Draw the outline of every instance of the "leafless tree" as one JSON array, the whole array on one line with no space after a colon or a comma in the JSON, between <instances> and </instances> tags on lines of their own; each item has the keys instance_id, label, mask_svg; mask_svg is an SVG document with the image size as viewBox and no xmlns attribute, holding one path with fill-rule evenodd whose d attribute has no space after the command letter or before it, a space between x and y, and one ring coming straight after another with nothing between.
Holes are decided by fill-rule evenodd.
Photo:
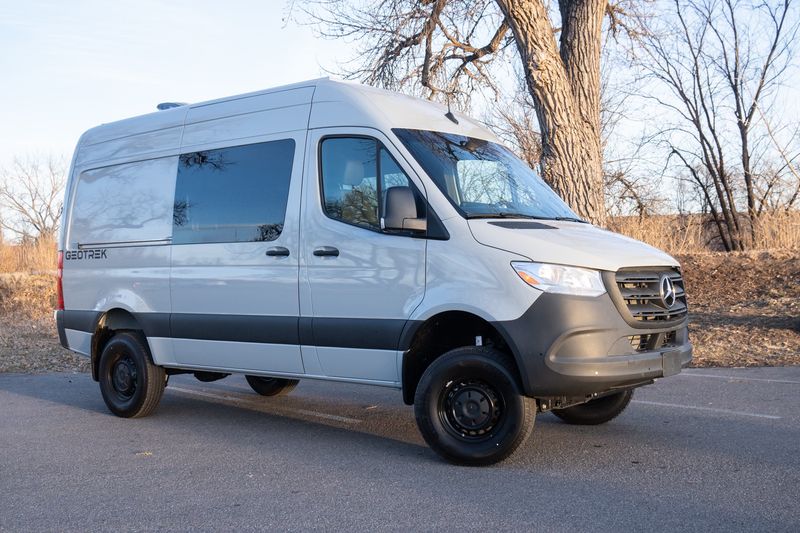
<instances>
[{"instance_id":1,"label":"leafless tree","mask_svg":"<svg viewBox=\"0 0 800 533\"><path fill-rule=\"evenodd\" d=\"M797 147L797 142L800 137L800 125L792 125L788 128L779 128L784 131L777 131L766 116L759 110L759 114L763 122L772 147L776 150L778 157L777 162L765 171L766 178L758 191L759 216L765 209L774 211L783 210L788 211L795 208L800 198L800 152Z\"/></svg>"},{"instance_id":2,"label":"leafless tree","mask_svg":"<svg viewBox=\"0 0 800 533\"><path fill-rule=\"evenodd\" d=\"M661 85L649 96L669 111L676 120L664 128L662 139L667 143L671 160L679 165L699 188L725 250L741 250L754 240L758 216L775 187L769 185L769 166L774 159L764 150L768 140L759 112L770 109L780 85L781 78L791 61L791 45L798 32L798 21L790 0L743 1L737 0L672 0L672 22L641 38L645 55L641 64Z\"/></svg>"},{"instance_id":3,"label":"leafless tree","mask_svg":"<svg viewBox=\"0 0 800 533\"><path fill-rule=\"evenodd\" d=\"M61 215L62 201L67 166L63 160L51 156L40 157L16 158L9 168L0 169L0 229L5 230L22 240L54 240L58 229Z\"/></svg>"},{"instance_id":4,"label":"leafless tree","mask_svg":"<svg viewBox=\"0 0 800 533\"><path fill-rule=\"evenodd\" d=\"M609 14L613 30L624 30L626 11L623 3L610 7L607 0L559 0L554 4L541 0L381 0L374 2L354 2L350 0L306 0L297 4L325 37L357 41L358 47L353 60L343 67L345 76L390 89L415 91L429 97L458 104L467 101L473 93L501 95L504 86L513 85L517 75L512 66L517 66L534 109L540 135L541 155L539 160L543 176L578 213L597 223L605 219L600 112L600 68L604 17ZM511 120L511 128L528 126L525 121Z\"/></svg>"},{"instance_id":5,"label":"leafless tree","mask_svg":"<svg viewBox=\"0 0 800 533\"><path fill-rule=\"evenodd\" d=\"M518 91L508 103L499 105L493 110L486 122L504 143L508 146L524 161L532 168L536 168L540 166L542 154L542 142L536 121L535 109L528 92Z\"/></svg>"}]
</instances>

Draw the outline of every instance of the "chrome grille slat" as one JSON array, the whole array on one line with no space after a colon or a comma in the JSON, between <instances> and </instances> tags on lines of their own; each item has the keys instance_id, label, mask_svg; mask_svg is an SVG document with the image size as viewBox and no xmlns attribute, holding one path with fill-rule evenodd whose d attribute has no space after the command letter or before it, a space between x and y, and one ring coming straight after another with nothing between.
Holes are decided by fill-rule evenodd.
<instances>
[{"instance_id":1,"label":"chrome grille slat","mask_svg":"<svg viewBox=\"0 0 800 533\"><path fill-rule=\"evenodd\" d=\"M678 270L674 269L657 270L653 269L643 269L641 270L624 270L616 273L615 278L618 290L630 313L637 321L673 321L686 316L688 309L686 303L686 296L683 278ZM675 302L668 310L662 302L660 291L660 280L665 274L672 281L675 293Z\"/></svg>"}]
</instances>

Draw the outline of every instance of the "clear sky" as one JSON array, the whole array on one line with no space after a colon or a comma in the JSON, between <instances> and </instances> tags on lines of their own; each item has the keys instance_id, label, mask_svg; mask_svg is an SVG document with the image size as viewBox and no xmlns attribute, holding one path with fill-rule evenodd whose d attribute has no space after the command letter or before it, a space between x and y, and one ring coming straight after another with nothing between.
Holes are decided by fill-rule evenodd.
<instances>
[{"instance_id":1,"label":"clear sky","mask_svg":"<svg viewBox=\"0 0 800 533\"><path fill-rule=\"evenodd\" d=\"M174 0L168 1L146 0L0 0L0 165L6 165L14 155L51 154L69 157L82 131L98 124L153 111L157 103L165 101L195 102L309 79L326 75L320 65L331 66L349 54L345 44L315 39L310 28L284 22L287 4L286 0Z\"/></svg>"}]
</instances>

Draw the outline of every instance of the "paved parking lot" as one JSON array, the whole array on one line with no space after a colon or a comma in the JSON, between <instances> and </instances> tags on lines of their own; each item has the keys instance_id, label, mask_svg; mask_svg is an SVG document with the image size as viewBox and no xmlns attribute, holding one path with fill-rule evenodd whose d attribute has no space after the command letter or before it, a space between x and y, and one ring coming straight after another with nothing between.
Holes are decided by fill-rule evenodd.
<instances>
[{"instance_id":1,"label":"paved parking lot","mask_svg":"<svg viewBox=\"0 0 800 533\"><path fill-rule=\"evenodd\" d=\"M800 368L695 369L637 391L634 402L621 417L601 427L569 427L550 414L538 416L531 440L513 460L488 468L455 467L442 462L425 446L415 427L412 408L403 405L399 393L388 389L305 381L288 398L268 399L254 395L240 375L207 385L187 376L173 377L157 412L149 418L125 421L107 413L96 384L86 374L0 375L0 530L16 531L345 529L350 530L529 530L556 531L683 530L800 531Z\"/></svg>"}]
</instances>

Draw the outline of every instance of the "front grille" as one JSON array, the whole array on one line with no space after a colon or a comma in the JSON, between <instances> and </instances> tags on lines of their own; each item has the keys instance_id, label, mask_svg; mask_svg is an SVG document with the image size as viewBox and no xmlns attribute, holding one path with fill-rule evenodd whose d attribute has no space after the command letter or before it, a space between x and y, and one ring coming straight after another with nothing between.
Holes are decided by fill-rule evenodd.
<instances>
[{"instance_id":1,"label":"front grille","mask_svg":"<svg viewBox=\"0 0 800 533\"><path fill-rule=\"evenodd\" d=\"M677 331L670 331L662 334L652 334L632 335L627 337L633 349L638 352L658 350L664 348L674 346L676 345Z\"/></svg>"},{"instance_id":2,"label":"front grille","mask_svg":"<svg viewBox=\"0 0 800 533\"><path fill-rule=\"evenodd\" d=\"M677 320L687 315L687 305L683 278L677 269L660 270L653 269L649 270L622 270L616 273L616 281L619 292L633 318L641 322L664 322ZM672 281L675 293L675 301L669 308L662 299L661 290L661 282L664 275Z\"/></svg>"}]
</instances>

